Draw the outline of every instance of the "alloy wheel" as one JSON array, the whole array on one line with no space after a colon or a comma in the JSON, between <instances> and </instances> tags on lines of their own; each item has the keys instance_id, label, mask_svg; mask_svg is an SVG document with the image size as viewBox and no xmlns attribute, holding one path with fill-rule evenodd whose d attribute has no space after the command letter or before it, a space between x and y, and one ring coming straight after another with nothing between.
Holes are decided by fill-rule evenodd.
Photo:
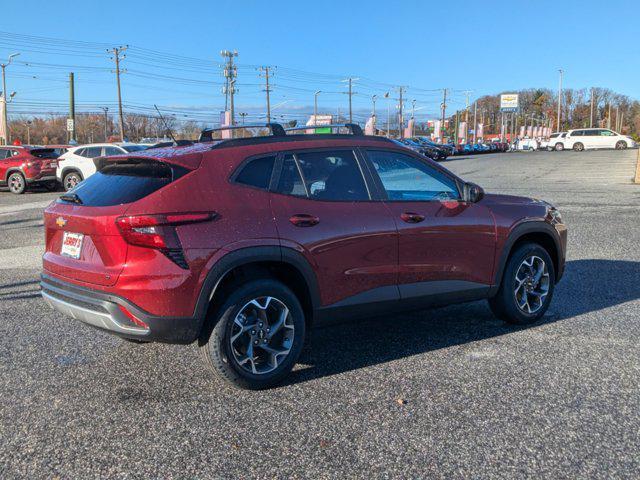
<instances>
[{"instance_id":1,"label":"alloy wheel","mask_svg":"<svg viewBox=\"0 0 640 480\"><path fill-rule=\"evenodd\" d=\"M230 339L230 345L235 360L240 367L247 372L256 375L266 374L276 369L287 358L293 345L295 330L289 308L280 300L274 297L267 296L255 298L245 304L235 317Z\"/></svg>"},{"instance_id":2,"label":"alloy wheel","mask_svg":"<svg viewBox=\"0 0 640 480\"><path fill-rule=\"evenodd\" d=\"M548 268L544 260L538 256L532 255L523 260L518 269L515 276L514 295L519 309L527 314L534 314L542 308L549 292L550 284L550 278Z\"/></svg>"},{"instance_id":3,"label":"alloy wheel","mask_svg":"<svg viewBox=\"0 0 640 480\"><path fill-rule=\"evenodd\" d=\"M21 192L24 188L24 181L23 177L19 174L15 174L10 176L9 181L9 188L12 193Z\"/></svg>"},{"instance_id":4,"label":"alloy wheel","mask_svg":"<svg viewBox=\"0 0 640 480\"><path fill-rule=\"evenodd\" d=\"M75 174L71 174L66 177L65 178L65 184L64 186L67 191L75 187L79 182L79 177Z\"/></svg>"}]
</instances>

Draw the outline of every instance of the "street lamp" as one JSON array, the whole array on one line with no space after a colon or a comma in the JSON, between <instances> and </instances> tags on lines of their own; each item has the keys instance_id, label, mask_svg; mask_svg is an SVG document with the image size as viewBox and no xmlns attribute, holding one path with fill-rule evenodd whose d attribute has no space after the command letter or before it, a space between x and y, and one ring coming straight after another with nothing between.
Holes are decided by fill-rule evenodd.
<instances>
[{"instance_id":1,"label":"street lamp","mask_svg":"<svg viewBox=\"0 0 640 480\"><path fill-rule=\"evenodd\" d=\"M317 125L318 105L318 95L322 92L319 90L314 93L314 125Z\"/></svg>"},{"instance_id":2,"label":"street lamp","mask_svg":"<svg viewBox=\"0 0 640 480\"><path fill-rule=\"evenodd\" d=\"M377 95L372 95L371 99L372 101L372 116L375 117L376 115L376 106L375 108L376 103Z\"/></svg>"},{"instance_id":3,"label":"street lamp","mask_svg":"<svg viewBox=\"0 0 640 480\"><path fill-rule=\"evenodd\" d=\"M29 145L31 144L30 139L30 129L32 122L33 121L30 120L26 121L27 133L27 144Z\"/></svg>"},{"instance_id":4,"label":"street lamp","mask_svg":"<svg viewBox=\"0 0 640 480\"><path fill-rule=\"evenodd\" d=\"M8 119L8 111L7 113L8 102L6 96L7 89L6 88L6 83L5 70L8 65L10 65L14 57L20 56L20 53L14 53L9 55L7 63L1 64L0 65L2 72L2 90L3 94L2 98L4 103L4 107L3 111L2 122L3 129L0 129L4 131L4 136L3 141L5 145L8 145L10 141L10 137ZM15 92L12 92L10 96L12 99L15 95Z\"/></svg>"}]
</instances>

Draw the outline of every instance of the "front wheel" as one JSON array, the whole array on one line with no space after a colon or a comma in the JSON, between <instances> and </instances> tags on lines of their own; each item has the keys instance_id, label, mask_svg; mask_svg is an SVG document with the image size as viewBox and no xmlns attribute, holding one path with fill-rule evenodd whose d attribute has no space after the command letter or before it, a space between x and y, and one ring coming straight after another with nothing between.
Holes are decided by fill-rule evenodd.
<instances>
[{"instance_id":1,"label":"front wheel","mask_svg":"<svg viewBox=\"0 0 640 480\"><path fill-rule=\"evenodd\" d=\"M578 142L573 145L573 150L577 152L580 152L584 150L584 146L582 143Z\"/></svg>"},{"instance_id":2,"label":"front wheel","mask_svg":"<svg viewBox=\"0 0 640 480\"><path fill-rule=\"evenodd\" d=\"M618 141L615 146L615 149L619 150L623 150L627 148L627 143L624 141Z\"/></svg>"},{"instance_id":3,"label":"front wheel","mask_svg":"<svg viewBox=\"0 0 640 480\"><path fill-rule=\"evenodd\" d=\"M526 243L517 248L508 259L498 293L488 301L491 309L496 316L508 323L519 325L525 325L533 323L543 316L549 306L553 295L555 284L555 273L553 263L547 251L537 243Z\"/></svg>"},{"instance_id":4,"label":"front wheel","mask_svg":"<svg viewBox=\"0 0 640 480\"><path fill-rule=\"evenodd\" d=\"M271 279L260 279L239 286L227 296L227 300L217 311L213 319L214 326L206 343L201 343L200 350L206 365L216 374L224 380L237 387L254 390L268 388L277 384L288 375L298 359L304 342L305 332L305 320L303 311L299 301L293 292L282 283Z\"/></svg>"},{"instance_id":5,"label":"front wheel","mask_svg":"<svg viewBox=\"0 0 640 480\"><path fill-rule=\"evenodd\" d=\"M23 194L26 190L26 182L24 177L21 173L15 172L9 176L8 181L8 186L11 193L16 194Z\"/></svg>"}]
</instances>

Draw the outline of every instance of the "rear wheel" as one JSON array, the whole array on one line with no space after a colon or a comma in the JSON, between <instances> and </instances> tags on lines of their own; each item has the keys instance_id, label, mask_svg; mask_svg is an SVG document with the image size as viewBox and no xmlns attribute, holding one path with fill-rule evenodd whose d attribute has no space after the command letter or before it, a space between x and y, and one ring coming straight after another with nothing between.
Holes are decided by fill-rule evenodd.
<instances>
[{"instance_id":1,"label":"rear wheel","mask_svg":"<svg viewBox=\"0 0 640 480\"><path fill-rule=\"evenodd\" d=\"M579 152L584 150L584 146L582 143L578 142L576 142L573 146L573 150Z\"/></svg>"},{"instance_id":2,"label":"rear wheel","mask_svg":"<svg viewBox=\"0 0 640 480\"><path fill-rule=\"evenodd\" d=\"M621 140L622 141L618 141L615 146L615 149L622 150L623 150L627 148L627 144L626 142Z\"/></svg>"},{"instance_id":3,"label":"rear wheel","mask_svg":"<svg viewBox=\"0 0 640 480\"><path fill-rule=\"evenodd\" d=\"M69 191L82 181L81 175L77 172L73 171L65 174L63 181L63 186L65 191Z\"/></svg>"},{"instance_id":4,"label":"rear wheel","mask_svg":"<svg viewBox=\"0 0 640 480\"><path fill-rule=\"evenodd\" d=\"M8 186L11 193L16 194L23 194L26 190L26 182L24 177L20 172L15 172L9 175L8 182Z\"/></svg>"},{"instance_id":5,"label":"rear wheel","mask_svg":"<svg viewBox=\"0 0 640 480\"><path fill-rule=\"evenodd\" d=\"M533 323L543 316L551 302L555 285L555 273L553 263L547 251L537 243L528 243L520 246L510 256L505 269L498 293L489 300L489 305L496 316L508 323L519 325L525 325Z\"/></svg>"},{"instance_id":6,"label":"rear wheel","mask_svg":"<svg viewBox=\"0 0 640 480\"><path fill-rule=\"evenodd\" d=\"M228 296L226 301L217 311L212 319L214 323L210 337L199 347L205 363L213 372L232 385L247 389L263 389L276 385L287 376L295 364L302 349L305 333L305 323L304 314L299 301L293 292L283 284L271 279L260 279L239 286Z\"/></svg>"},{"instance_id":7,"label":"rear wheel","mask_svg":"<svg viewBox=\"0 0 640 480\"><path fill-rule=\"evenodd\" d=\"M560 143L556 143L554 148L555 148L556 151L563 151L564 149L564 144L559 142Z\"/></svg>"}]
</instances>

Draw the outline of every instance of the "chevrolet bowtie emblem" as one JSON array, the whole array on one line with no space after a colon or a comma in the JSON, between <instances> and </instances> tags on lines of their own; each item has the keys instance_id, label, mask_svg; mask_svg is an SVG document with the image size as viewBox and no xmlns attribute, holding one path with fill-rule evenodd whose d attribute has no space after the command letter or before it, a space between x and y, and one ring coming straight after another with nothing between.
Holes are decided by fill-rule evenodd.
<instances>
[{"instance_id":1,"label":"chevrolet bowtie emblem","mask_svg":"<svg viewBox=\"0 0 640 480\"><path fill-rule=\"evenodd\" d=\"M66 221L63 217L58 217L56 220L56 224L60 227L64 227L67 223L67 219Z\"/></svg>"}]
</instances>

